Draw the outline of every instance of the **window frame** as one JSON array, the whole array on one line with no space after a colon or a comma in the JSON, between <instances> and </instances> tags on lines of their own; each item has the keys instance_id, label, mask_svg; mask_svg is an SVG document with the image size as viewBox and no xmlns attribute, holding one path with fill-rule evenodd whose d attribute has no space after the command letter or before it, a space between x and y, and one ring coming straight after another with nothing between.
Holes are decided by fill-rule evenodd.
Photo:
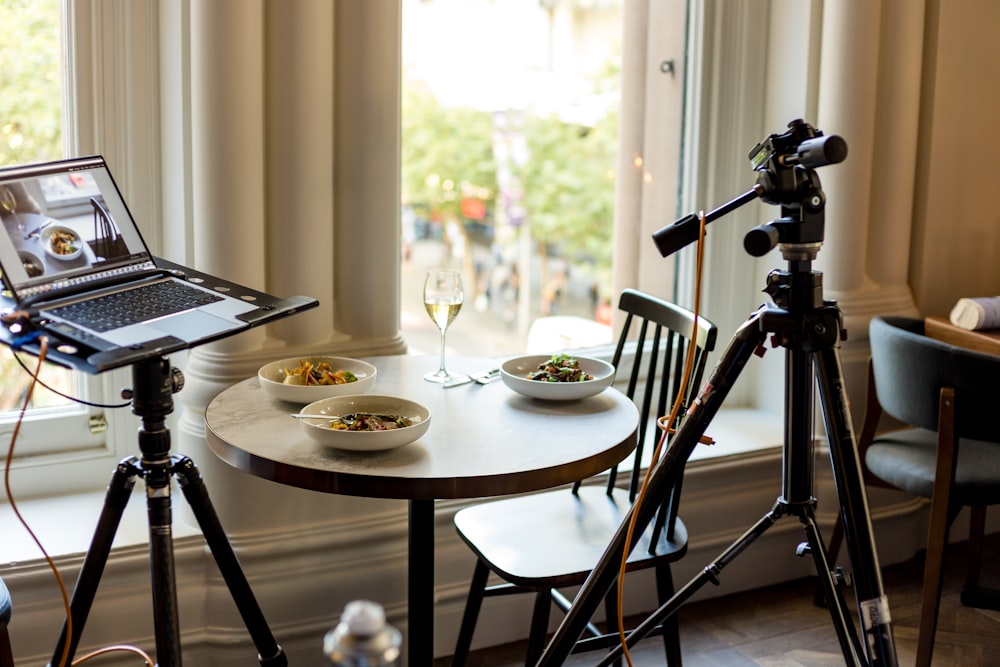
<instances>
[{"instance_id":1,"label":"window frame","mask_svg":"<svg viewBox=\"0 0 1000 667\"><path fill-rule=\"evenodd\" d=\"M159 77L155 76L158 14L156 3L131 3L126 0L61 0L61 34L64 64L63 107L64 154L68 156L103 154L119 178L125 196L150 243L158 244L160 227L156 204L159 199L158 114L149 112L157 107ZM94 491L104 487L118 461L137 453L135 417L120 395L131 382L130 369L119 369L96 375L79 374L88 402L124 406L115 409L75 404L53 414L49 411L29 413L20 433L11 467L11 486L17 500ZM17 413L7 413L0 423L0 436L9 443ZM35 358L22 356L31 369Z\"/></svg>"}]
</instances>

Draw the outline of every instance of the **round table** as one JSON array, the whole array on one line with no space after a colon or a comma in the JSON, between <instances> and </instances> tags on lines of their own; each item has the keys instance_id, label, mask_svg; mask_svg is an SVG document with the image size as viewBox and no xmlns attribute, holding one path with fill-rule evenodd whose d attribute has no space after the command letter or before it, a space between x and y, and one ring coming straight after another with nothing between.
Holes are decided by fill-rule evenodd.
<instances>
[{"instance_id":1,"label":"round table","mask_svg":"<svg viewBox=\"0 0 1000 667\"><path fill-rule=\"evenodd\" d=\"M499 381L484 385L473 383L447 388L423 381L423 374L437 369L438 357L401 355L366 359L378 368L378 377L370 393L398 396L417 401L430 408L432 421L426 434L410 445L382 452L346 452L324 447L309 439L287 413L298 411L299 405L274 400L265 395L255 376L222 391L206 407L207 446L228 464L259 477L292 486L328 493L409 500L408 624L408 664L412 667L431 665L433 660L433 634L434 500L506 495L555 487L597 474L623 459L635 446L639 412L629 399L613 388L583 400L563 402L542 401L517 395ZM496 359L449 359L449 369L474 374L499 365Z\"/></svg>"},{"instance_id":2,"label":"round table","mask_svg":"<svg viewBox=\"0 0 1000 667\"><path fill-rule=\"evenodd\" d=\"M57 220L45 215L28 212L17 212L16 216L5 212L2 216L7 232L11 237L18 252L28 253L28 257L42 269L44 274L54 275L70 269L82 268L93 264L96 260L94 253L86 241L87 234L80 229L81 223ZM42 238L44 233L31 235L27 240L23 237L39 228L47 222L56 225L71 226L81 238L82 252L76 257L68 260L54 257L45 251ZM26 229L22 232L17 225L19 221Z\"/></svg>"}]
</instances>

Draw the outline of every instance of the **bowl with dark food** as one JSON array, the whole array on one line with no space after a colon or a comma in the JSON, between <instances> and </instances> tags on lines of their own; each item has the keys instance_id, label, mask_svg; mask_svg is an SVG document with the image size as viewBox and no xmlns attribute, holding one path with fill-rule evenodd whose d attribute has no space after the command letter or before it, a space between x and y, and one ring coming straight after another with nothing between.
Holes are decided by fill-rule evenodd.
<instances>
[{"instance_id":1,"label":"bowl with dark food","mask_svg":"<svg viewBox=\"0 0 1000 667\"><path fill-rule=\"evenodd\" d=\"M40 258L33 253L21 250L18 254L28 278L38 277L44 273L44 266Z\"/></svg>"},{"instance_id":2,"label":"bowl with dark food","mask_svg":"<svg viewBox=\"0 0 1000 667\"><path fill-rule=\"evenodd\" d=\"M325 356L304 356L278 360L262 366L258 372L258 379L263 390L271 398L296 403L305 404L331 397L366 393L372 389L378 372L375 366L365 361L343 357Z\"/></svg>"},{"instance_id":3,"label":"bowl with dark food","mask_svg":"<svg viewBox=\"0 0 1000 667\"><path fill-rule=\"evenodd\" d=\"M311 416L298 419L307 435L316 442L337 449L355 451L378 451L396 448L414 442L427 432L432 417L429 409L417 402L396 396L367 395L341 396L320 400L303 407L299 414Z\"/></svg>"},{"instance_id":4,"label":"bowl with dark food","mask_svg":"<svg viewBox=\"0 0 1000 667\"><path fill-rule=\"evenodd\" d=\"M547 400L577 400L598 394L614 382L615 370L611 364L600 359L563 354L549 355L528 355L508 359L501 366L501 378L506 386L516 392L529 397Z\"/></svg>"},{"instance_id":5,"label":"bowl with dark food","mask_svg":"<svg viewBox=\"0 0 1000 667\"><path fill-rule=\"evenodd\" d=\"M75 259L82 254L84 244L78 233L71 228L59 225L53 225L42 231L39 236L41 244L46 254L58 260L67 261Z\"/></svg>"}]
</instances>

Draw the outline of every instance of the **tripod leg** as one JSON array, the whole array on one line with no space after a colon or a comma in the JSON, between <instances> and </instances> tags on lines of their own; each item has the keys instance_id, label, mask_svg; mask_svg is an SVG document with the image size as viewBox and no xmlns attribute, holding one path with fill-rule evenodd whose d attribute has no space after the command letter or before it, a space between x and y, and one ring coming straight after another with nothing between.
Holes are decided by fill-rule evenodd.
<instances>
[{"instance_id":1,"label":"tripod leg","mask_svg":"<svg viewBox=\"0 0 1000 667\"><path fill-rule=\"evenodd\" d=\"M839 354L836 346L820 350L815 357L818 384L828 438L834 479L838 494L847 549L851 562L860 618L871 664L895 667L897 660L889 608L883 585L874 539L867 496L845 391Z\"/></svg>"},{"instance_id":2,"label":"tripod leg","mask_svg":"<svg viewBox=\"0 0 1000 667\"><path fill-rule=\"evenodd\" d=\"M836 583L813 511L810 506L800 518L803 524L812 557L819 577L821 590L826 599L831 618L846 660L854 659L854 665L860 665L861 656L865 654L856 633L851 629L850 612Z\"/></svg>"},{"instance_id":3,"label":"tripod leg","mask_svg":"<svg viewBox=\"0 0 1000 667\"><path fill-rule=\"evenodd\" d=\"M765 339L765 333L760 325L761 308L737 330L698 397L694 402L660 460L650 472L646 495L649 499L663 498L678 480L682 472L683 464L688 459L720 407L743 367ZM659 503L648 502L630 508L601 558L579 591L569 612L564 618L538 663L538 667L563 664L602 600L617 578L617 566L626 550L631 551L654 516ZM628 525L634 512L636 516L636 526L631 543L626 545Z\"/></svg>"},{"instance_id":4,"label":"tripod leg","mask_svg":"<svg viewBox=\"0 0 1000 667\"><path fill-rule=\"evenodd\" d=\"M149 549L156 650L158 667L179 667L182 663L179 616L175 579L175 565L173 549L170 469L158 462L146 467L147 511L149 530Z\"/></svg>"},{"instance_id":5,"label":"tripod leg","mask_svg":"<svg viewBox=\"0 0 1000 667\"><path fill-rule=\"evenodd\" d=\"M197 468L191 459L186 457L175 457L174 472L177 476L183 492L197 520L212 554L234 600L258 652L258 659L261 665L275 667L286 667L287 658L273 636L228 539L210 501L206 486Z\"/></svg>"},{"instance_id":6,"label":"tripod leg","mask_svg":"<svg viewBox=\"0 0 1000 667\"><path fill-rule=\"evenodd\" d=\"M87 619L122 516L135 484L135 477L142 473L137 467L135 458L131 457L121 461L114 471L106 493L104 505L89 549L85 558L73 592L70 606L71 636L67 637L69 633L68 622L64 624L51 662L53 666L68 666L72 661Z\"/></svg>"},{"instance_id":7,"label":"tripod leg","mask_svg":"<svg viewBox=\"0 0 1000 667\"><path fill-rule=\"evenodd\" d=\"M782 508L776 504L772 509L719 555L716 559L703 568L701 572L693 578L681 589L631 631L626 638L626 643L630 648L647 636L661 623L673 617L684 604L707 583L719 584L718 576L722 570L770 528L782 515ZM620 645L610 650L597 667L607 667L624 653Z\"/></svg>"}]
</instances>

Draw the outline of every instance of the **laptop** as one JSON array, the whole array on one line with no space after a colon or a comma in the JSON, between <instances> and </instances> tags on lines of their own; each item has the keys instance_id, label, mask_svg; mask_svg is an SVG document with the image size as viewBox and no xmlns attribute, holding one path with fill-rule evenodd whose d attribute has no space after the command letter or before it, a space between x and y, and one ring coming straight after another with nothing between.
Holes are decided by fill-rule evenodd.
<instances>
[{"instance_id":1,"label":"laptop","mask_svg":"<svg viewBox=\"0 0 1000 667\"><path fill-rule=\"evenodd\" d=\"M152 256L102 156L94 156L0 169L0 266L10 308L31 312L33 328L82 347L97 370L225 337L254 325L317 303L301 296L288 302L172 264Z\"/></svg>"}]
</instances>

